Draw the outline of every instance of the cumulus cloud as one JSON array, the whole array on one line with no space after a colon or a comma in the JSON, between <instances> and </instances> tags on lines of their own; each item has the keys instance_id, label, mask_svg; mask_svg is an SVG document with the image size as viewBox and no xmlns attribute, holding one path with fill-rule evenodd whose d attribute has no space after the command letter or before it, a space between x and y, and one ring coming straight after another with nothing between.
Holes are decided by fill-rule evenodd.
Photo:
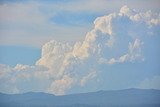
<instances>
[{"instance_id":1,"label":"cumulus cloud","mask_svg":"<svg viewBox=\"0 0 160 107\"><path fill-rule=\"evenodd\" d=\"M91 80L91 79L96 77L97 73L96 75L96 71L93 71L91 72L87 75L82 78L80 82L81 86L83 86L89 81L87 80Z\"/></svg>"},{"instance_id":2,"label":"cumulus cloud","mask_svg":"<svg viewBox=\"0 0 160 107\"><path fill-rule=\"evenodd\" d=\"M63 79L56 80L53 82L52 83L50 87L49 86L49 90L51 93L55 92L53 93L57 95L61 95L65 94L65 90L66 90L70 89L74 81L74 79L68 76L65 75L61 78Z\"/></svg>"},{"instance_id":3,"label":"cumulus cloud","mask_svg":"<svg viewBox=\"0 0 160 107\"><path fill-rule=\"evenodd\" d=\"M99 62L102 63L111 64L120 63L129 62L127 61L131 62L134 62L135 60L139 60L143 61L144 59L142 55L141 45L144 44L138 39L136 39L133 43L129 43L128 49L127 53L117 58L112 58L108 60L106 59L101 58Z\"/></svg>"},{"instance_id":4,"label":"cumulus cloud","mask_svg":"<svg viewBox=\"0 0 160 107\"><path fill-rule=\"evenodd\" d=\"M73 46L67 43L63 43L53 40L45 44L42 48L41 58L37 61L35 65L31 66L18 64L16 67L12 68L5 65L1 65L0 70L1 68L1 79L6 83L0 85L8 85L11 87L15 85L15 88L21 92L25 91L26 87L22 84L26 83L27 84L32 81L35 86L28 86L31 88L27 89L33 91L37 90L41 90L58 95L64 94L73 87L81 86L85 86L89 82L93 82L94 78L98 77L100 71L99 67L101 64L112 65L119 63L121 64L126 63L130 63L140 61L144 61L143 50L144 45L143 38L150 37L151 34L156 35L155 27L159 27L160 23L159 24L160 17L159 13L152 13L151 11L142 13L140 13L127 7L128 6L123 6L118 13L112 13L108 15L97 18L94 22L94 28L86 34L86 36L82 42L76 42ZM35 83L40 83L44 85L41 85ZM14 85L9 85L11 82ZM1 91L5 91L2 88Z\"/></svg>"},{"instance_id":5,"label":"cumulus cloud","mask_svg":"<svg viewBox=\"0 0 160 107\"><path fill-rule=\"evenodd\" d=\"M38 90L42 90L43 86L44 85L40 85L40 81L45 81L43 80L49 79L49 77L48 68L47 68L43 66L30 66L26 65L18 64L14 67L6 66L8 65L2 65L1 63L0 68L1 73L0 76L0 90L3 92L11 93L15 93L19 92L20 93L30 91L36 91L37 89L35 88L39 88ZM35 83L36 86L33 87L30 82ZM41 82L43 83L45 82Z\"/></svg>"}]
</instances>

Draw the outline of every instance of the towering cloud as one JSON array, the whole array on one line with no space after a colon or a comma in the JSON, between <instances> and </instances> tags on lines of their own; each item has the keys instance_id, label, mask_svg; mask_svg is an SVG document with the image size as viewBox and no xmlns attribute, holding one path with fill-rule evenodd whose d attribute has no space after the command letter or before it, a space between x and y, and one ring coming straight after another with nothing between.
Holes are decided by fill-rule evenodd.
<instances>
[{"instance_id":1,"label":"towering cloud","mask_svg":"<svg viewBox=\"0 0 160 107\"><path fill-rule=\"evenodd\" d=\"M109 65L113 65L117 63L123 64L124 63L130 63L140 61L144 61L145 57L143 54L143 48L145 44L142 39L157 36L160 23L160 13L152 13L151 11L140 13L134 10L130 9L126 6L123 6L118 13L113 13L105 16L99 17L94 21L94 28L86 34L84 41L77 42L73 45L69 45L68 43L61 43L53 40L45 44L42 48L42 52L41 57L34 66L30 66L18 64L16 67L12 68L5 65L1 65L0 70L1 68L1 81L0 86L1 85L0 91L7 91L11 92L10 89L14 89L13 92L36 91L44 91L52 93L58 95L65 94L65 92L73 87L79 87L87 85L88 82L96 81L96 79L100 73L99 67L103 64ZM32 81L34 85L26 85L31 83ZM31 87L26 89L26 86ZM15 88L9 88L13 86Z\"/></svg>"}]
</instances>

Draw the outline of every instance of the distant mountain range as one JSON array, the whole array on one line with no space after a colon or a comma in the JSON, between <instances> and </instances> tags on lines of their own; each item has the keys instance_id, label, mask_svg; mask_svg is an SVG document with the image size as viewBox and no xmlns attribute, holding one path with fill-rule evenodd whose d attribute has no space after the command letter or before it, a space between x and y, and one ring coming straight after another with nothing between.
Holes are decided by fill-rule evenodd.
<instances>
[{"instance_id":1,"label":"distant mountain range","mask_svg":"<svg viewBox=\"0 0 160 107\"><path fill-rule=\"evenodd\" d=\"M125 90L105 91L91 92L87 93L73 94L69 95L57 96L50 94L39 92L32 92L21 94L6 94L0 93L0 107L160 107L160 90L146 89L125 89Z\"/></svg>"}]
</instances>

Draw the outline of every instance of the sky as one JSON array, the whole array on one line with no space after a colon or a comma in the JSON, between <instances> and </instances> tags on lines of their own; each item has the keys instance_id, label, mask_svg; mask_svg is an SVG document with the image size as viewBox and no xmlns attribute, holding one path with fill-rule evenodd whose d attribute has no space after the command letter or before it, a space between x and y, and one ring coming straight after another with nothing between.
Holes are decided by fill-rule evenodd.
<instances>
[{"instance_id":1,"label":"sky","mask_svg":"<svg viewBox=\"0 0 160 107\"><path fill-rule=\"evenodd\" d=\"M87 92L102 90L115 90L131 88L154 89L160 89L160 35L160 9L160 0L78 0L2 0L0 2L0 92L7 93L21 93L33 91L36 92L44 92L59 95Z\"/></svg>"}]
</instances>

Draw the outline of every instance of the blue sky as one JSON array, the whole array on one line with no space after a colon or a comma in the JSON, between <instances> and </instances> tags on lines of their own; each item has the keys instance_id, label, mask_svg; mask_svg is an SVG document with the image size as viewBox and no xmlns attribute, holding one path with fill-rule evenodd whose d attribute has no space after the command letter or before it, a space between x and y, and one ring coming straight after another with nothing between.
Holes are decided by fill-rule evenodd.
<instances>
[{"instance_id":1,"label":"blue sky","mask_svg":"<svg viewBox=\"0 0 160 107\"><path fill-rule=\"evenodd\" d=\"M159 63L160 48L158 47L160 42L159 31L160 26L159 21L159 16L160 8L158 0L133 0L122 0L118 1L114 0L54 0L23 0L6 0L0 2L0 69L3 75L0 79L3 81L0 85L0 91L7 93L20 93L30 91L43 91L59 95L60 94L64 94L84 92L100 90L106 90L130 88L136 87L141 88L153 88L160 89L160 85L157 84L160 80ZM110 17L114 21L111 21L112 26L110 29L108 22ZM26 79L22 81L23 75ZM119 14L124 14L124 18ZM44 85L39 85L40 82Z\"/></svg>"},{"instance_id":2,"label":"blue sky","mask_svg":"<svg viewBox=\"0 0 160 107\"><path fill-rule=\"evenodd\" d=\"M24 47L18 46L0 46L0 60L1 58L0 62L1 61L0 63L2 64L11 65L9 66L14 66L19 63L23 64L32 65L36 62L36 59L37 61L39 57L40 59L40 51L41 53L40 49L31 47L26 47L22 46Z\"/></svg>"}]
</instances>

